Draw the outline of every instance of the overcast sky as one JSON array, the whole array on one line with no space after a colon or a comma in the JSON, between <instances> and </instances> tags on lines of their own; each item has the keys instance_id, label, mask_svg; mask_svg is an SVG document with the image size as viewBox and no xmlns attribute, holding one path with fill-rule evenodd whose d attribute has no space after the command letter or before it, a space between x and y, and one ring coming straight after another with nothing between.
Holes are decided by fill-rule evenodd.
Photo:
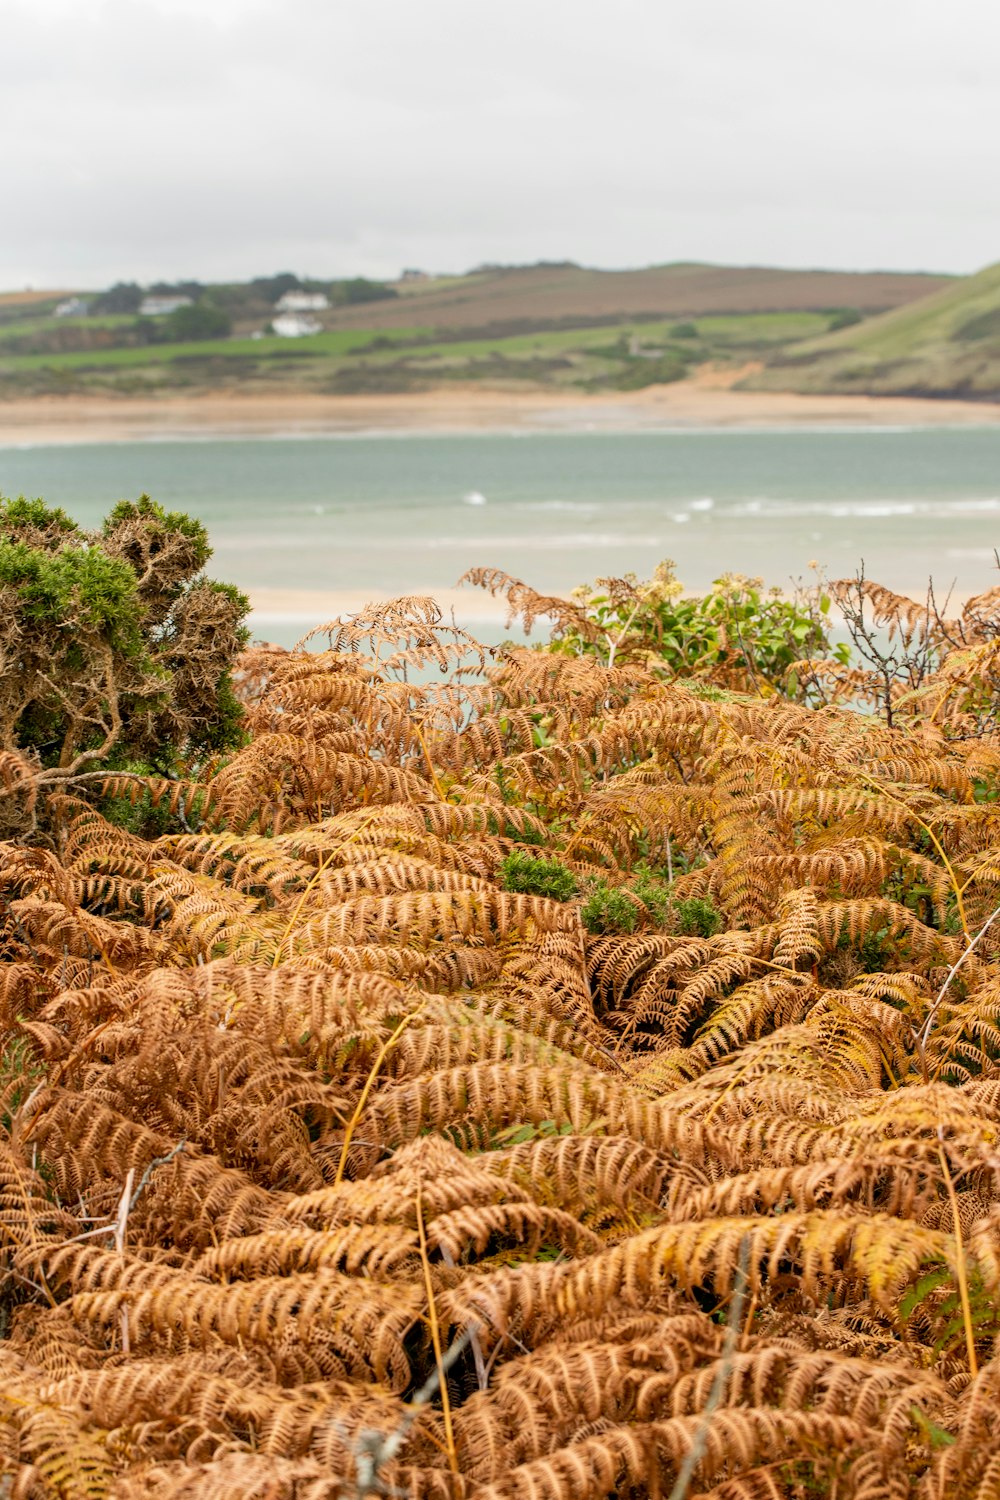
<instances>
[{"instance_id":1,"label":"overcast sky","mask_svg":"<svg viewBox=\"0 0 1000 1500\"><path fill-rule=\"evenodd\" d=\"M287 268L316 276L395 276L405 266L457 271L479 263L566 259L609 268L685 259L736 263L969 271L1000 258L1000 196L998 190L1000 7L995 0L550 0L0 0L0 286L102 286L115 279L238 278Z\"/></svg>"}]
</instances>

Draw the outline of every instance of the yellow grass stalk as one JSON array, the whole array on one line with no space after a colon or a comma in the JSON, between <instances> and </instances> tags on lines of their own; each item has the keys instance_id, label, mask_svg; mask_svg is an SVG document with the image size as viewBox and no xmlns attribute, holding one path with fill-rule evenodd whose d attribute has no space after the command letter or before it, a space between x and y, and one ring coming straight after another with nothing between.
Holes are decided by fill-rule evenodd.
<instances>
[{"instance_id":1,"label":"yellow grass stalk","mask_svg":"<svg viewBox=\"0 0 1000 1500\"><path fill-rule=\"evenodd\" d=\"M931 826L905 801L890 791L876 779L860 772L860 779L896 805L906 810L920 825L931 839L947 871L956 899L958 913L963 932L968 941L970 935L962 895L964 885L960 884L953 866L943 846Z\"/></svg>"},{"instance_id":2,"label":"yellow grass stalk","mask_svg":"<svg viewBox=\"0 0 1000 1500\"><path fill-rule=\"evenodd\" d=\"M454 1434L450 1401L444 1364L439 1325L433 1289L422 1208L422 1188L418 1182L415 1201L419 1248L428 1307L428 1318L438 1375L449 1465L453 1474L458 1476L459 1470Z\"/></svg>"},{"instance_id":3,"label":"yellow grass stalk","mask_svg":"<svg viewBox=\"0 0 1000 1500\"><path fill-rule=\"evenodd\" d=\"M957 1250L956 1269L969 1366L972 1380L979 1374L965 1260L965 1252L958 1203L943 1144L940 1126L938 1153L951 1209Z\"/></svg>"},{"instance_id":4,"label":"yellow grass stalk","mask_svg":"<svg viewBox=\"0 0 1000 1500\"><path fill-rule=\"evenodd\" d=\"M343 1180L350 1147L353 1136L367 1103L372 1088L386 1059L409 1024L418 1017L426 1001L422 1001L418 1008L404 1016L390 1036L381 1046L366 1080L352 1116L346 1128L341 1153L333 1186L338 1187Z\"/></svg>"}]
</instances>

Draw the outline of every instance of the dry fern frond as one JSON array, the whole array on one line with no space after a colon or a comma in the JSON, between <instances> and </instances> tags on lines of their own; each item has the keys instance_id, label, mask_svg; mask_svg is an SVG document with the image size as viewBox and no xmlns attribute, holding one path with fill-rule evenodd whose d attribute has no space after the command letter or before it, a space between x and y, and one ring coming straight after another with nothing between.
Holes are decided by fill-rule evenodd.
<instances>
[{"instance_id":1,"label":"dry fern frond","mask_svg":"<svg viewBox=\"0 0 1000 1500\"><path fill-rule=\"evenodd\" d=\"M492 657L416 595L325 626L327 650L250 652L238 674L250 741L224 763L208 760L174 783L118 775L53 794L27 760L0 761L0 1235L0 1456L13 1496L346 1498L400 1492L414 1500L667 1495L678 1480L718 1500L834 1493L842 1500L984 1500L998 1488L990 1444L1000 1402L995 1356L1000 1259L1000 926L987 928L1000 886L1000 749L986 731L999 635L993 593L931 627L911 603L869 586L865 599L898 634L930 632L939 665L912 702L896 695L902 731L842 706L820 709L657 677L624 636L616 664L525 648ZM553 615L585 639L582 611L485 569L470 576L529 620ZM149 840L114 824L84 799L150 795L171 831ZM618 891L642 927L587 931L584 907L595 879ZM558 863L564 900L516 888L510 852Z\"/></svg>"}]
</instances>

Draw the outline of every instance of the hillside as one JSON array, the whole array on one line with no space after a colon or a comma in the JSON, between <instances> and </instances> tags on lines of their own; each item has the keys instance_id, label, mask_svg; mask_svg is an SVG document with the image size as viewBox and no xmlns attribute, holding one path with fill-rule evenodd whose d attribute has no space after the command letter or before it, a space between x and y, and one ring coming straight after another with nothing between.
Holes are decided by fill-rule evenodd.
<instances>
[{"instance_id":1,"label":"hillside","mask_svg":"<svg viewBox=\"0 0 1000 1500\"><path fill-rule=\"evenodd\" d=\"M19 291L0 292L0 316L21 308L42 308L70 294L65 290L44 289L40 290L27 288Z\"/></svg>"},{"instance_id":2,"label":"hillside","mask_svg":"<svg viewBox=\"0 0 1000 1500\"><path fill-rule=\"evenodd\" d=\"M954 282L909 305L898 307L870 320L773 353L766 368L747 383L753 388L818 393L866 393L880 395L916 395L987 400L1000 400L1000 262L971 277Z\"/></svg>"},{"instance_id":3,"label":"hillside","mask_svg":"<svg viewBox=\"0 0 1000 1500\"><path fill-rule=\"evenodd\" d=\"M620 272L590 270L570 264L480 269L462 277L404 279L393 285L364 281L316 282L285 273L238 284L119 285L99 295L83 295L70 310L54 294L26 305L21 293L0 304L0 399L76 394L134 396L253 388L254 393L348 394L424 391L463 381L501 389L632 390L677 380L701 364L721 365L734 371L817 339L836 326L895 308L951 285L947 278L906 273L849 273L681 264ZM319 303L289 338L275 322L281 296L293 289ZM146 311L157 298L161 307L181 302L171 313Z\"/></svg>"},{"instance_id":4,"label":"hillside","mask_svg":"<svg viewBox=\"0 0 1000 1500\"><path fill-rule=\"evenodd\" d=\"M596 270L568 264L483 269L465 276L402 284L400 300L373 306L343 308L337 314L337 326L394 327L414 322L439 328L486 328L504 324L609 321L619 317L632 318L780 312L818 312L847 306L869 314L903 305L947 285L949 278L913 273L854 273L680 263L623 271Z\"/></svg>"}]
</instances>

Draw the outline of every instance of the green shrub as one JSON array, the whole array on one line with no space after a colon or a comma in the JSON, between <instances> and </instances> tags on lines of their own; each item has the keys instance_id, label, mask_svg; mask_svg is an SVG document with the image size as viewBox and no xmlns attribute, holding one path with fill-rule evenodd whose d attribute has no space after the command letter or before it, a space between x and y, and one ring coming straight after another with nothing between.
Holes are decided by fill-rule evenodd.
<instances>
[{"instance_id":1,"label":"green shrub","mask_svg":"<svg viewBox=\"0 0 1000 1500\"><path fill-rule=\"evenodd\" d=\"M83 532L62 512L34 499L0 500L0 683L0 749L28 753L43 769L67 776L140 762L161 773L173 772L192 758L241 744L243 718L232 688L231 669L248 635L243 623L249 601L233 587L206 579L201 570L212 553L202 524L179 512L167 512L145 496L118 504L98 532Z\"/></svg>"},{"instance_id":2,"label":"green shrub","mask_svg":"<svg viewBox=\"0 0 1000 1500\"><path fill-rule=\"evenodd\" d=\"M705 898L689 898L675 902L673 906L678 930L682 935L708 937L715 935L723 925L722 915L711 901Z\"/></svg>"},{"instance_id":3,"label":"green shrub","mask_svg":"<svg viewBox=\"0 0 1000 1500\"><path fill-rule=\"evenodd\" d=\"M509 853L500 866L500 876L503 889L510 892L540 896L559 901L567 901L577 893L577 883L572 871L559 860L542 858L518 849Z\"/></svg>"},{"instance_id":4,"label":"green shrub","mask_svg":"<svg viewBox=\"0 0 1000 1500\"><path fill-rule=\"evenodd\" d=\"M640 866L629 885L611 886L602 877L590 882L586 899L581 908L581 919L586 929L594 935L630 934L640 927L653 929L662 928L668 923L671 911L669 888L646 868Z\"/></svg>"},{"instance_id":5,"label":"green shrub","mask_svg":"<svg viewBox=\"0 0 1000 1500\"><path fill-rule=\"evenodd\" d=\"M592 884L586 900L581 909L581 919L587 931L594 935L601 936L617 933L628 934L634 932L639 920L639 906L624 887L609 886L605 881L597 881Z\"/></svg>"},{"instance_id":6,"label":"green shrub","mask_svg":"<svg viewBox=\"0 0 1000 1500\"><path fill-rule=\"evenodd\" d=\"M862 321L863 314L857 309L853 308L844 308L831 311L827 330L831 332L856 325Z\"/></svg>"},{"instance_id":7,"label":"green shrub","mask_svg":"<svg viewBox=\"0 0 1000 1500\"><path fill-rule=\"evenodd\" d=\"M644 866L638 866L630 886L634 898L641 902L646 911L651 926L663 926L668 919L671 907L670 893L667 885Z\"/></svg>"},{"instance_id":8,"label":"green shrub","mask_svg":"<svg viewBox=\"0 0 1000 1500\"><path fill-rule=\"evenodd\" d=\"M630 358L621 373L614 378L614 385L623 390L638 390L652 385L672 383L685 378L690 360L690 351L669 349L656 358Z\"/></svg>"},{"instance_id":9,"label":"green shrub","mask_svg":"<svg viewBox=\"0 0 1000 1500\"><path fill-rule=\"evenodd\" d=\"M117 283L108 290L102 293L90 302L90 315L125 314L137 312L143 298L143 291L137 283Z\"/></svg>"}]
</instances>

